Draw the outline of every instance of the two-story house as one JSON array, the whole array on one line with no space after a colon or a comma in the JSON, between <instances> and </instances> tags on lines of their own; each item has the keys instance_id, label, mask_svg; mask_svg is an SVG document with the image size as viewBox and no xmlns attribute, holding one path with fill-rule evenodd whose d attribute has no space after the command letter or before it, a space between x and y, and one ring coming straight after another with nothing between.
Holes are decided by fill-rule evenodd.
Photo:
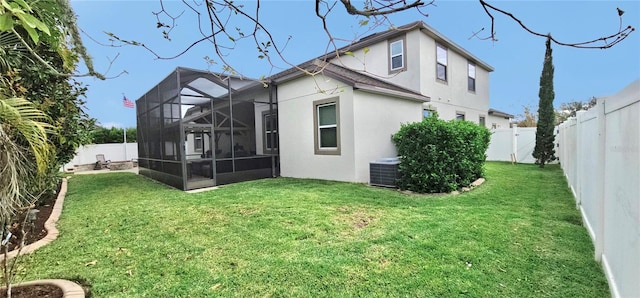
<instances>
[{"instance_id":1,"label":"two-story house","mask_svg":"<svg viewBox=\"0 0 640 298\"><path fill-rule=\"evenodd\" d=\"M434 29L423 22L415 22L410 24L369 36L339 51L340 55L334 54L327 56L331 62L381 79L430 97L431 101L424 104L425 115L436 111L440 118L467 120L485 125L489 107L489 74L493 68ZM347 50L350 55L344 55Z\"/></svg>"},{"instance_id":2,"label":"two-story house","mask_svg":"<svg viewBox=\"0 0 640 298\"><path fill-rule=\"evenodd\" d=\"M401 124L419 121L426 115L436 111L440 118L468 120L485 125L489 109L489 72L494 71L491 67L424 23L417 22L363 38L349 46L311 60L270 77L266 84L237 77L222 77L208 72L179 68L138 100L139 163L142 174L183 189L191 189L280 174L287 177L312 178L356 182L369 182L369 163L374 160L398 155L390 137L400 129Z\"/></svg>"},{"instance_id":3,"label":"two-story house","mask_svg":"<svg viewBox=\"0 0 640 298\"><path fill-rule=\"evenodd\" d=\"M401 123L415 122L436 111L441 119L456 119L472 121L485 126L489 108L489 74L493 68L423 22L415 22L404 26L371 35L335 52L320 57L301 66L311 72L316 71L321 73L314 78L294 69L272 76L272 83L278 86L278 100L281 172L283 176L316 178L360 182L369 182L369 161L397 155L389 137L399 130ZM318 121L326 113L330 113L333 120L331 130ZM323 144L324 135L332 141Z\"/></svg>"}]
</instances>

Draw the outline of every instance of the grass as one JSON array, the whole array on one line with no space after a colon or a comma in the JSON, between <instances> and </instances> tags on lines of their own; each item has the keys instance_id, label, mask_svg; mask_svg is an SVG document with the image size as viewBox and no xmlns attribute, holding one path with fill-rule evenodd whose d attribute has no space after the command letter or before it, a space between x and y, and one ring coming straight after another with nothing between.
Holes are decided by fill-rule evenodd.
<instances>
[{"instance_id":1,"label":"grass","mask_svg":"<svg viewBox=\"0 0 640 298\"><path fill-rule=\"evenodd\" d=\"M189 195L131 174L77 175L71 179L62 217L59 223L60 238L27 258L25 280L40 278L62 278L79 280L90 285L93 297L192 297L215 296L367 296L578 297L609 297L608 285L600 267L593 259L593 248L559 167L551 165L541 171L536 166L487 163L486 169L487 182L471 192L453 196L405 195L393 190L369 187L364 185L313 180L278 178L229 185L213 191Z\"/></svg>"}]
</instances>

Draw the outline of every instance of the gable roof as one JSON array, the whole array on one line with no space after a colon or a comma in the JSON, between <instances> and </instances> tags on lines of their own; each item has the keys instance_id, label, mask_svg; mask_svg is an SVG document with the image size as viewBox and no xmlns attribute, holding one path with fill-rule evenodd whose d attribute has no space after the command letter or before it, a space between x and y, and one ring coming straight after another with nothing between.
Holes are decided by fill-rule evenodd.
<instances>
[{"instance_id":1,"label":"gable roof","mask_svg":"<svg viewBox=\"0 0 640 298\"><path fill-rule=\"evenodd\" d=\"M332 59L338 56L338 52L341 55L349 51L355 51L392 38L402 35L414 30L420 30L441 44L454 51L475 63L479 66L490 72L494 71L494 68L469 52L465 49L422 21L417 21L405 25L390 29L386 31L371 34L362 38L356 42L316 58L324 61Z\"/></svg>"},{"instance_id":2,"label":"gable roof","mask_svg":"<svg viewBox=\"0 0 640 298\"><path fill-rule=\"evenodd\" d=\"M327 76L345 83L356 89L368 92L394 96L421 102L429 102L430 98L414 91L408 89L359 72L354 71L338 65L315 59L274 75L270 77L271 82L278 84L286 82L307 75L307 72Z\"/></svg>"}]
</instances>

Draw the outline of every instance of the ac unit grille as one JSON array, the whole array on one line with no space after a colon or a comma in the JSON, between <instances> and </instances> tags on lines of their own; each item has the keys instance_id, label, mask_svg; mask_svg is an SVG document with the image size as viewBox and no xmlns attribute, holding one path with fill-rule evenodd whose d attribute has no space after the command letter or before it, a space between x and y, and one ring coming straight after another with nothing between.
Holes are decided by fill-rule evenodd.
<instances>
[{"instance_id":1,"label":"ac unit grille","mask_svg":"<svg viewBox=\"0 0 640 298\"><path fill-rule=\"evenodd\" d=\"M378 186L391 187L396 188L396 181L399 177L398 166L400 161L396 158L387 158L370 162L370 184Z\"/></svg>"}]
</instances>

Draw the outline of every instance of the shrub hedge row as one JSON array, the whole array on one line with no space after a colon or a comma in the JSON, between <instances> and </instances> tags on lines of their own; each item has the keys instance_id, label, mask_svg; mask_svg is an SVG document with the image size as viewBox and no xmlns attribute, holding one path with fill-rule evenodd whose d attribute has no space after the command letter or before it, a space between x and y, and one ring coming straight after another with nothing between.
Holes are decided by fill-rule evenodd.
<instances>
[{"instance_id":1,"label":"shrub hedge row","mask_svg":"<svg viewBox=\"0 0 640 298\"><path fill-rule=\"evenodd\" d=\"M400 177L398 184L399 188L422 193L432 193L449 192L468 185L483 174L483 165L486 159L486 152L490 139L490 131L486 128L471 122L454 120L445 121L434 116L425 118L422 122L403 124L398 132L391 137L401 158L399 167Z\"/></svg>"}]
</instances>

